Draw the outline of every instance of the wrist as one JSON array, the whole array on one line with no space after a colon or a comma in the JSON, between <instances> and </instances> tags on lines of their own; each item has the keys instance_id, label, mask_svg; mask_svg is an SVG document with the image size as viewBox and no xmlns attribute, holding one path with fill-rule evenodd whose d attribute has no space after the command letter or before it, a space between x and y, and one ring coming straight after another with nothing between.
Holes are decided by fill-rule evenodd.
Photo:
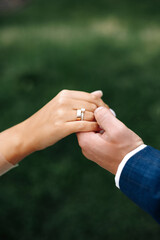
<instances>
[{"instance_id":1,"label":"wrist","mask_svg":"<svg viewBox=\"0 0 160 240\"><path fill-rule=\"evenodd\" d=\"M26 126L26 122L25 121L21 123L4 131L5 132L0 133L0 152L4 157L7 161L14 165L21 161L25 157L33 152L34 152L33 146L34 146L32 142L32 138L29 138L27 130L25 124Z\"/></svg>"},{"instance_id":2,"label":"wrist","mask_svg":"<svg viewBox=\"0 0 160 240\"><path fill-rule=\"evenodd\" d=\"M129 159L137 153L141 151L142 150L148 146L146 145L142 142L142 143L141 145L137 147L133 150L125 155L125 157L124 157L119 165L115 175L115 182L117 187L120 188L119 183L120 177L124 167L125 167L126 164Z\"/></svg>"}]
</instances>

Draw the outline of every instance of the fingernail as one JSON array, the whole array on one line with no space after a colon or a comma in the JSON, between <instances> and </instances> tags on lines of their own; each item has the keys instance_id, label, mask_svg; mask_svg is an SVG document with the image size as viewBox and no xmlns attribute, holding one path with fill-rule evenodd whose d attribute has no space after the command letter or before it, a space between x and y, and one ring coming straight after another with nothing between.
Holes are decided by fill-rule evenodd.
<instances>
[{"instance_id":1,"label":"fingernail","mask_svg":"<svg viewBox=\"0 0 160 240\"><path fill-rule=\"evenodd\" d=\"M103 107L98 107L95 111L94 113L96 113L101 110L105 108Z\"/></svg>"},{"instance_id":2,"label":"fingernail","mask_svg":"<svg viewBox=\"0 0 160 240\"><path fill-rule=\"evenodd\" d=\"M102 97L103 95L103 94L102 90L97 90L93 92L92 93L92 94L96 94L100 96L98 97Z\"/></svg>"},{"instance_id":3,"label":"fingernail","mask_svg":"<svg viewBox=\"0 0 160 240\"><path fill-rule=\"evenodd\" d=\"M114 110L110 108L109 110L110 110L112 114L116 117L116 114Z\"/></svg>"},{"instance_id":4,"label":"fingernail","mask_svg":"<svg viewBox=\"0 0 160 240\"><path fill-rule=\"evenodd\" d=\"M100 96L103 96L103 92L104 91L100 90L95 91L100 94L102 95Z\"/></svg>"}]
</instances>

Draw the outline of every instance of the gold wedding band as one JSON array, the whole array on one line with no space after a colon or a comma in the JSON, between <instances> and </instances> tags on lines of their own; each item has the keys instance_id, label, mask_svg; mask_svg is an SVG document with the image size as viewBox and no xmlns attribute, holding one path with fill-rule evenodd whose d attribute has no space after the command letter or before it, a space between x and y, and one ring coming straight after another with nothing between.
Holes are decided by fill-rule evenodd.
<instances>
[{"instance_id":1,"label":"gold wedding band","mask_svg":"<svg viewBox=\"0 0 160 240\"><path fill-rule=\"evenodd\" d=\"M82 109L78 109L77 112L77 116L76 120L79 121L83 121L84 119L85 108L80 108Z\"/></svg>"},{"instance_id":2,"label":"gold wedding band","mask_svg":"<svg viewBox=\"0 0 160 240\"><path fill-rule=\"evenodd\" d=\"M81 110L77 110L77 119L75 120L80 121L81 119L82 113L81 115Z\"/></svg>"}]
</instances>

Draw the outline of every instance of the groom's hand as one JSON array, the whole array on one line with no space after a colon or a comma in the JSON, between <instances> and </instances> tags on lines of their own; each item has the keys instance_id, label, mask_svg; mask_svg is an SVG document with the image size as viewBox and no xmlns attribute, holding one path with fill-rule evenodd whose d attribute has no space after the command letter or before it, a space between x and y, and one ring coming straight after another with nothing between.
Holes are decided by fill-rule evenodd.
<instances>
[{"instance_id":1,"label":"groom's hand","mask_svg":"<svg viewBox=\"0 0 160 240\"><path fill-rule=\"evenodd\" d=\"M114 174L116 174L117 169L120 163L126 154L143 144L143 142L141 138L128 128L112 114L110 110L104 107L99 107L95 112L95 117L100 127L105 131L102 134L93 132L81 133L77 134L79 144L85 157L95 162L102 167Z\"/></svg>"}]
</instances>

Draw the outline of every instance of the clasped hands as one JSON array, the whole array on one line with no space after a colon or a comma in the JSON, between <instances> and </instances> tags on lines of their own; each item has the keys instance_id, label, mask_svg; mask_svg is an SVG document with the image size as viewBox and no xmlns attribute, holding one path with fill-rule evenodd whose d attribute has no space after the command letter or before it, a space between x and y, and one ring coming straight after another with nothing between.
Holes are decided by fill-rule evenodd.
<instances>
[{"instance_id":1,"label":"clasped hands","mask_svg":"<svg viewBox=\"0 0 160 240\"><path fill-rule=\"evenodd\" d=\"M73 133L77 133L78 142L85 157L91 160L112 173L115 174L120 163L126 154L142 144L144 143L141 138L128 128L120 121L116 118L102 99L102 91L96 91L90 94L85 92L75 91L63 90L54 98L37 112L24 121L11 128L6 130L0 134L0 151L7 160L13 164L15 164L22 160L23 158L32 153L46 148L54 144L63 138ZM84 121L76 121L76 111L81 108L85 108Z\"/></svg>"}]
</instances>

